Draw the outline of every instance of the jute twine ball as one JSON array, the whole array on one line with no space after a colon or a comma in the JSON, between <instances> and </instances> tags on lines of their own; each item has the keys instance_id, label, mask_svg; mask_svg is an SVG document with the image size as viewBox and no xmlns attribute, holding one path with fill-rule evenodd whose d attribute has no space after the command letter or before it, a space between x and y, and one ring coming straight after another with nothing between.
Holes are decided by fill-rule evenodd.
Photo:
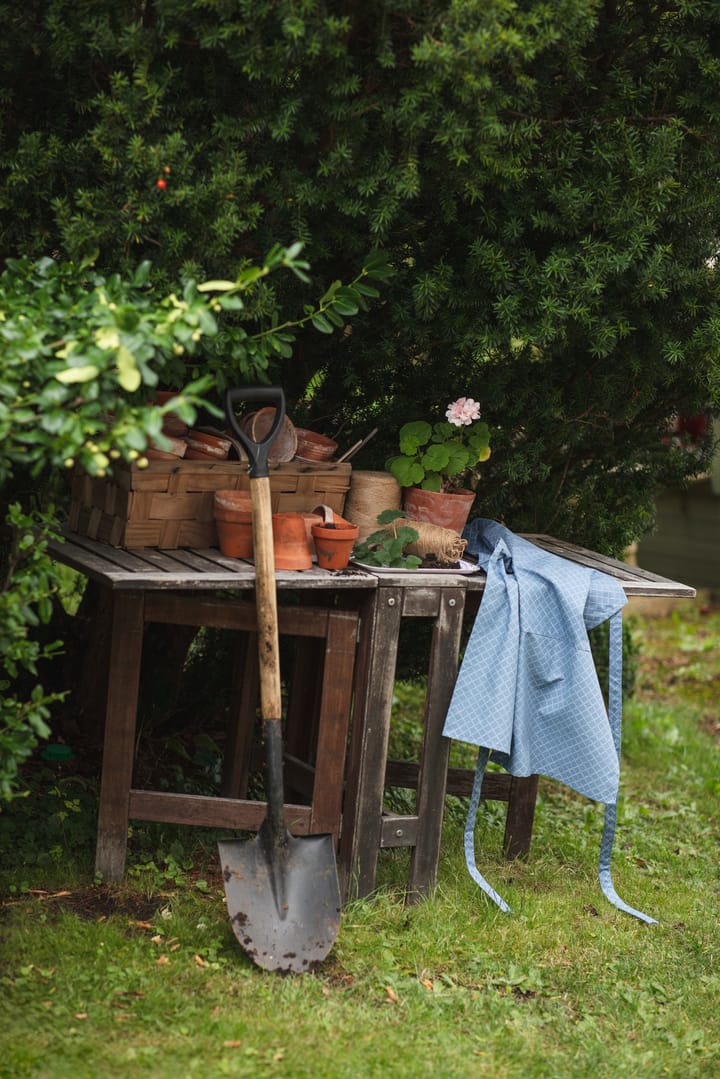
<instances>
[{"instance_id":1,"label":"jute twine ball","mask_svg":"<svg viewBox=\"0 0 720 1079\"><path fill-rule=\"evenodd\" d=\"M418 532L418 540L408 545L405 553L414 554L422 558L433 553L439 561L453 563L461 559L468 542L462 538L457 532L431 523L402 518L398 518L387 528L397 536L397 529L403 526L407 526L414 529Z\"/></svg>"},{"instance_id":2,"label":"jute twine ball","mask_svg":"<svg viewBox=\"0 0 720 1079\"><path fill-rule=\"evenodd\" d=\"M350 486L346 499L344 510L344 516L359 528L358 542L363 541L367 536L381 528L377 521L377 517L384 509L401 509L401 487L391 474L381 471L352 471L350 479Z\"/></svg>"}]
</instances>

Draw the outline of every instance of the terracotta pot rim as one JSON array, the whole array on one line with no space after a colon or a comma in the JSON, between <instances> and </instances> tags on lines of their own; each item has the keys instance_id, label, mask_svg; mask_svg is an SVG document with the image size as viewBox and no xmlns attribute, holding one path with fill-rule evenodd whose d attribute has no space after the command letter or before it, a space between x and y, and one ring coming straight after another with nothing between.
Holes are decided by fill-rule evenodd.
<instances>
[{"instance_id":1,"label":"terracotta pot rim","mask_svg":"<svg viewBox=\"0 0 720 1079\"><path fill-rule=\"evenodd\" d=\"M346 540L358 535L359 531L359 526L355 525L350 525L344 526L340 525L318 524L312 524L312 533L321 537L330 539L335 538L339 540Z\"/></svg>"},{"instance_id":2,"label":"terracotta pot rim","mask_svg":"<svg viewBox=\"0 0 720 1079\"><path fill-rule=\"evenodd\" d=\"M318 461L323 461L331 459L337 449L338 445L336 441L318 432L303 428L296 428L297 441L296 456L299 460Z\"/></svg>"}]
</instances>

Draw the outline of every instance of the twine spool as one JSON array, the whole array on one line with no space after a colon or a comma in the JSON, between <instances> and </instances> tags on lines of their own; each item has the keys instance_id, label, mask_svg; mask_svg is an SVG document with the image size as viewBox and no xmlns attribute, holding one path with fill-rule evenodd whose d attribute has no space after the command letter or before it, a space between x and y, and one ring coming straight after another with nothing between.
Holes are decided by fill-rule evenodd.
<instances>
[{"instance_id":1,"label":"twine spool","mask_svg":"<svg viewBox=\"0 0 720 1079\"><path fill-rule=\"evenodd\" d=\"M431 523L402 518L398 518L388 527L397 536L397 529L402 526L407 526L416 530L419 537L417 541L406 546L405 553L414 554L422 558L428 555L435 555L438 561L452 563L460 560L468 543L457 532Z\"/></svg>"},{"instance_id":2,"label":"twine spool","mask_svg":"<svg viewBox=\"0 0 720 1079\"><path fill-rule=\"evenodd\" d=\"M344 514L351 522L359 527L358 541L364 540L367 536L381 528L377 521L377 516L385 509L401 509L401 487L391 474L381 471L353 471L350 478L350 487L345 501Z\"/></svg>"}]
</instances>

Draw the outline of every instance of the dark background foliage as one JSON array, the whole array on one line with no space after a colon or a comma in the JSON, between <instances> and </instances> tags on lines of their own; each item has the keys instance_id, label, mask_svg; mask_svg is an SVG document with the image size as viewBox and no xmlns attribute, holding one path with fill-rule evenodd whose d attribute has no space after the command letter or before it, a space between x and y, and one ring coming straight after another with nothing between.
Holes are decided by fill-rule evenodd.
<instances>
[{"instance_id":1,"label":"dark background foliage","mask_svg":"<svg viewBox=\"0 0 720 1079\"><path fill-rule=\"evenodd\" d=\"M700 468L703 455L681 452L664 438L671 415L706 410L717 395L718 309L716 257L720 200L717 189L720 13L716 4L690 0L662 3L477 0L371 0L361 3L308 0L118 0L113 5L92 0L0 4L3 19L0 172L0 254L97 258L99 268L130 273L140 258L150 257L159 289L188 277L234 276L244 261L259 261L274 241L304 240L316 287L352 277L372 247L384 249L395 271L380 301L340 334L305 334L272 374L286 386L293 417L351 441L377 424L381 432L362 457L364 467L382 466L403 421L441 418L448 400L465 393L479 400L494 431L492 460L482 469L479 509L519 530L551 531L614 552L651 525L653 490ZM301 286L288 278L258 292L251 314L260 320L275 300L291 314L303 309ZM221 354L222 334L205 347Z\"/></svg>"}]
</instances>

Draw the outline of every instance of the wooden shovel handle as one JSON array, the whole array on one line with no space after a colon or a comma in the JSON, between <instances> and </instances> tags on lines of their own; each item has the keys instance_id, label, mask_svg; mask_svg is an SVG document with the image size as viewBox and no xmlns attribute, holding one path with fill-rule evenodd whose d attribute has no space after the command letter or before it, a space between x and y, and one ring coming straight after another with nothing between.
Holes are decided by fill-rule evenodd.
<instances>
[{"instance_id":1,"label":"wooden shovel handle","mask_svg":"<svg viewBox=\"0 0 720 1079\"><path fill-rule=\"evenodd\" d=\"M256 605L261 703L263 721L281 721L281 691L277 602L275 579L270 480L266 477L251 478L249 483L251 496L255 569L256 577Z\"/></svg>"}]
</instances>

